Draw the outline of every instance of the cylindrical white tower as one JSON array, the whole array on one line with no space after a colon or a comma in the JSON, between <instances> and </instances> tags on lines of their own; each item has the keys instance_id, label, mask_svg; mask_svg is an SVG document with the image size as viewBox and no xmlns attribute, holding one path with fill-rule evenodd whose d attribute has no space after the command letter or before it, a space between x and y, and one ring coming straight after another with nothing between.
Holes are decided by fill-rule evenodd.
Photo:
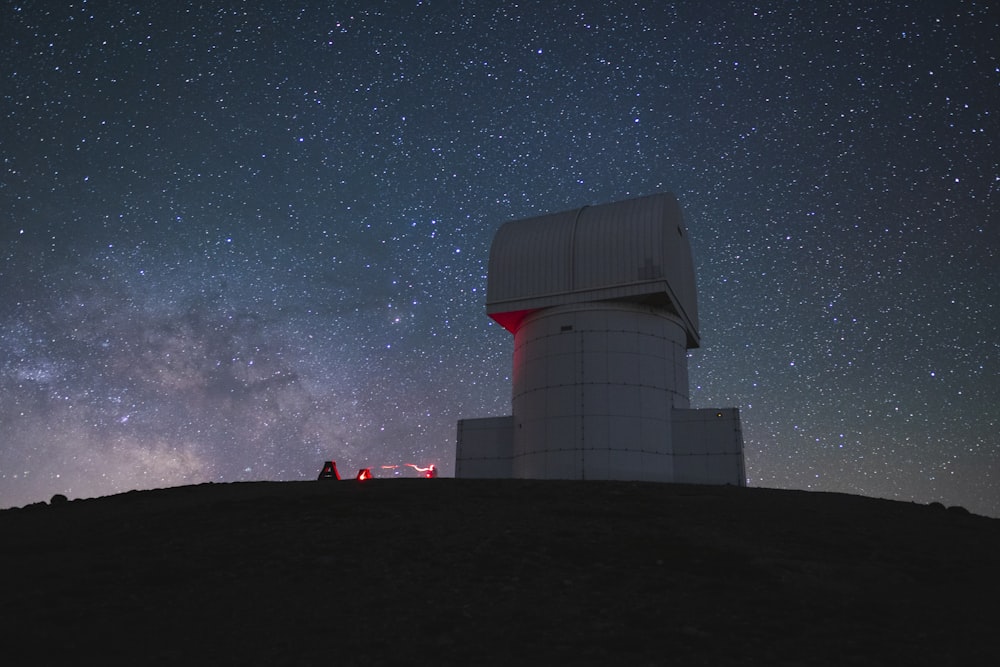
<instances>
[{"instance_id":1,"label":"cylindrical white tower","mask_svg":"<svg viewBox=\"0 0 1000 667\"><path fill-rule=\"evenodd\" d=\"M671 440L672 408L688 409L687 334L682 320L662 307L622 302L601 301L552 307L537 311L522 319L515 333L512 404L513 410L512 466L514 477L556 479L601 479L670 481L674 478Z\"/></svg>"}]
</instances>

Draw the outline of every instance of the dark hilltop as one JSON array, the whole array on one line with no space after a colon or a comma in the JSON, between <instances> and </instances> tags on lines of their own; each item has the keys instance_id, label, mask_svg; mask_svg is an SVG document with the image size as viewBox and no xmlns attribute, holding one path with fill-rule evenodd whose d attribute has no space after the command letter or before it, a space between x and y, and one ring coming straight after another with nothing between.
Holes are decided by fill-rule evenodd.
<instances>
[{"instance_id":1,"label":"dark hilltop","mask_svg":"<svg viewBox=\"0 0 1000 667\"><path fill-rule=\"evenodd\" d=\"M1000 521L956 509L827 493L646 483L379 479L374 480L208 484L38 505L1 512L4 664L62 665L82 660L108 665L238 664L243 665L529 664L618 665L954 665L993 664L999 647Z\"/></svg>"}]
</instances>

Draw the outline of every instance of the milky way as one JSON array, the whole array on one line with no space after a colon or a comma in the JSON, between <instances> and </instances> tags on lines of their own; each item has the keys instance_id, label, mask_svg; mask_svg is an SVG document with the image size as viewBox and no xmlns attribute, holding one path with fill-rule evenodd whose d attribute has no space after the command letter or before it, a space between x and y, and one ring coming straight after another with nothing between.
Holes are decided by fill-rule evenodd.
<instances>
[{"instance_id":1,"label":"milky way","mask_svg":"<svg viewBox=\"0 0 1000 667\"><path fill-rule=\"evenodd\" d=\"M741 405L749 483L960 505L1000 516L1000 353L998 192L1000 188L1000 12L992 2L694 3L464 3L82 2L5 2L1 11L0 234L0 508L42 500L57 492L76 498L187 482L314 479L324 460L335 459L342 470L412 462L453 474L455 423L461 417L509 414L511 338L483 312L489 244L497 227L507 220L663 191L676 192L684 208L698 273L703 346L690 354L692 406Z\"/></svg>"}]
</instances>

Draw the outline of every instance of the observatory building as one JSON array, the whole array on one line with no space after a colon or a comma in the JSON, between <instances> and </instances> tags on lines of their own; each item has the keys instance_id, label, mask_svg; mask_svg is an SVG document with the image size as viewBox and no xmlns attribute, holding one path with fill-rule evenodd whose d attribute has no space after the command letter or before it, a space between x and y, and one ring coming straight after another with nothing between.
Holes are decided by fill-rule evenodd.
<instances>
[{"instance_id":1,"label":"observatory building","mask_svg":"<svg viewBox=\"0 0 1000 667\"><path fill-rule=\"evenodd\" d=\"M686 350L697 347L700 340L693 259L679 204L674 194L657 195L509 222L499 228L490 250L486 309L489 316L514 335L511 416L459 420L457 428L456 476L466 478L510 478L626 480L745 485L742 435L738 408L690 409Z\"/></svg>"}]
</instances>

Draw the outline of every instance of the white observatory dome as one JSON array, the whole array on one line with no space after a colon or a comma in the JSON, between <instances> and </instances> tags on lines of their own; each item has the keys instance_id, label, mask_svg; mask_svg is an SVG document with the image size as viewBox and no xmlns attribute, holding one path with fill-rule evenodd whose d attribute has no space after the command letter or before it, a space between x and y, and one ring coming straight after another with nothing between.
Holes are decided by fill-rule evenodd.
<instances>
[{"instance_id":1,"label":"white observatory dome","mask_svg":"<svg viewBox=\"0 0 1000 667\"><path fill-rule=\"evenodd\" d=\"M538 309L559 305L599 301L625 301L663 307L680 318L684 325L690 347L698 347L699 341L695 277L691 251L680 207L674 194L663 193L626 201L589 207L506 223L498 231L490 249L486 312L512 333L525 315Z\"/></svg>"}]
</instances>

